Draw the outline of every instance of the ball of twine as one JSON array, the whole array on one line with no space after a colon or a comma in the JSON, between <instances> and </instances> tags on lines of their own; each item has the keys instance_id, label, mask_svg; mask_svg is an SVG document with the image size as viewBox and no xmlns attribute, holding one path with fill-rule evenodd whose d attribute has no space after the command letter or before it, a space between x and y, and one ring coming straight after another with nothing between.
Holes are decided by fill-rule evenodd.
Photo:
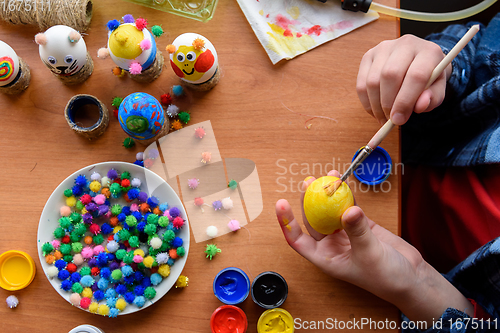
<instances>
[{"instance_id":1,"label":"ball of twine","mask_svg":"<svg viewBox=\"0 0 500 333\"><path fill-rule=\"evenodd\" d=\"M37 25L40 30L45 30L50 27L56 25L64 25L69 26L80 32L86 31L89 27L92 16L93 5L91 0L32 0L28 1L10 0L4 0L4 3L0 3L0 19L11 24L22 24Z\"/></svg>"}]
</instances>

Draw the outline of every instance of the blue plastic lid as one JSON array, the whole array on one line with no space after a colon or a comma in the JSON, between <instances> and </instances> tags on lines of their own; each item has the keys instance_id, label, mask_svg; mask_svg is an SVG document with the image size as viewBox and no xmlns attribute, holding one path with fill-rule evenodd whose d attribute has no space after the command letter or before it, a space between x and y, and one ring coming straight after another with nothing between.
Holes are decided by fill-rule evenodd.
<instances>
[{"instance_id":1,"label":"blue plastic lid","mask_svg":"<svg viewBox=\"0 0 500 333\"><path fill-rule=\"evenodd\" d=\"M387 151L380 147L376 147L373 151L353 172L356 178L361 182L368 185L375 185L380 184L386 180L389 176L391 172L392 168L392 160L390 156ZM363 147L356 152L356 153L353 157L353 161L359 153Z\"/></svg>"},{"instance_id":2,"label":"blue plastic lid","mask_svg":"<svg viewBox=\"0 0 500 333\"><path fill-rule=\"evenodd\" d=\"M216 297L222 302L229 305L233 305L241 303L248 297L250 290L250 280L244 271L235 267L227 267L219 272L214 279L213 286L213 290Z\"/></svg>"}]
</instances>

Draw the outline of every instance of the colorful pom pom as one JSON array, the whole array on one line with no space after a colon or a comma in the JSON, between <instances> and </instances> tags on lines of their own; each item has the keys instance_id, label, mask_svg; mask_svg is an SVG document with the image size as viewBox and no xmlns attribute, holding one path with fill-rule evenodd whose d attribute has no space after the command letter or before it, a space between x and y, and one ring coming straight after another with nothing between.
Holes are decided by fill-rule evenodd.
<instances>
[{"instance_id":1,"label":"colorful pom pom","mask_svg":"<svg viewBox=\"0 0 500 333\"><path fill-rule=\"evenodd\" d=\"M189 282L189 278L183 275L180 275L177 280L175 284L175 287L178 288L183 288L187 287Z\"/></svg>"},{"instance_id":2,"label":"colorful pom pom","mask_svg":"<svg viewBox=\"0 0 500 333\"><path fill-rule=\"evenodd\" d=\"M228 224L229 229L232 231L236 231L240 229L241 228L240 225L239 221L235 220L231 220Z\"/></svg>"},{"instance_id":3,"label":"colorful pom pom","mask_svg":"<svg viewBox=\"0 0 500 333\"><path fill-rule=\"evenodd\" d=\"M160 37L164 32L161 26L157 25L155 25L151 27L151 31L154 36L156 37Z\"/></svg>"},{"instance_id":4,"label":"colorful pom pom","mask_svg":"<svg viewBox=\"0 0 500 333\"><path fill-rule=\"evenodd\" d=\"M199 180L195 178L192 178L188 179L188 187L192 189L196 189L199 185Z\"/></svg>"},{"instance_id":5,"label":"colorful pom pom","mask_svg":"<svg viewBox=\"0 0 500 333\"><path fill-rule=\"evenodd\" d=\"M70 43L74 43L79 41L81 38L81 34L79 32L75 31L71 30L68 36L68 40L69 38Z\"/></svg>"},{"instance_id":6,"label":"colorful pom pom","mask_svg":"<svg viewBox=\"0 0 500 333\"><path fill-rule=\"evenodd\" d=\"M43 33L39 33L35 35L35 40L36 44L41 45L46 45L47 41L47 36Z\"/></svg>"},{"instance_id":7,"label":"colorful pom pom","mask_svg":"<svg viewBox=\"0 0 500 333\"><path fill-rule=\"evenodd\" d=\"M202 50L205 46L205 42L204 40L200 38L197 38L193 40L192 45L195 50Z\"/></svg>"},{"instance_id":8,"label":"colorful pom pom","mask_svg":"<svg viewBox=\"0 0 500 333\"><path fill-rule=\"evenodd\" d=\"M203 151L202 156L201 162L205 164L211 161L211 153L209 152L204 152Z\"/></svg>"},{"instance_id":9,"label":"colorful pom pom","mask_svg":"<svg viewBox=\"0 0 500 333\"><path fill-rule=\"evenodd\" d=\"M6 300L7 306L12 309L17 307L19 303L19 301L17 297L13 295L9 296L8 296Z\"/></svg>"},{"instance_id":10,"label":"colorful pom pom","mask_svg":"<svg viewBox=\"0 0 500 333\"><path fill-rule=\"evenodd\" d=\"M109 21L108 20L107 26L108 30L112 31L119 27L120 23L118 20L114 19Z\"/></svg>"},{"instance_id":11,"label":"colorful pom pom","mask_svg":"<svg viewBox=\"0 0 500 333\"><path fill-rule=\"evenodd\" d=\"M176 52L176 46L171 44L169 44L168 46L167 44L166 51L171 54Z\"/></svg>"},{"instance_id":12,"label":"colorful pom pom","mask_svg":"<svg viewBox=\"0 0 500 333\"><path fill-rule=\"evenodd\" d=\"M172 91L174 95L174 96L178 97L183 95L184 94L184 90L182 86L180 85L175 85L172 87Z\"/></svg>"},{"instance_id":13,"label":"colorful pom pom","mask_svg":"<svg viewBox=\"0 0 500 333\"><path fill-rule=\"evenodd\" d=\"M228 210L233 208L233 200L228 197L221 200L222 206L225 210Z\"/></svg>"},{"instance_id":14,"label":"colorful pom pom","mask_svg":"<svg viewBox=\"0 0 500 333\"><path fill-rule=\"evenodd\" d=\"M221 252L221 248L220 250L215 244L207 244L205 252L206 256L207 259L208 257L211 261L215 255Z\"/></svg>"},{"instance_id":15,"label":"colorful pom pom","mask_svg":"<svg viewBox=\"0 0 500 333\"><path fill-rule=\"evenodd\" d=\"M195 137L200 138L198 139L202 139L206 134L206 133L203 127L200 127L195 129Z\"/></svg>"},{"instance_id":16,"label":"colorful pom pom","mask_svg":"<svg viewBox=\"0 0 500 333\"><path fill-rule=\"evenodd\" d=\"M190 121L190 114L187 112L183 111L178 114L178 116L180 121L186 124Z\"/></svg>"},{"instance_id":17,"label":"colorful pom pom","mask_svg":"<svg viewBox=\"0 0 500 333\"><path fill-rule=\"evenodd\" d=\"M123 16L123 19L124 23L134 23L135 20L131 14L127 14Z\"/></svg>"},{"instance_id":18,"label":"colorful pom pom","mask_svg":"<svg viewBox=\"0 0 500 333\"><path fill-rule=\"evenodd\" d=\"M168 116L171 117L176 117L179 112L179 108L175 105L172 104L168 106L166 111Z\"/></svg>"},{"instance_id":19,"label":"colorful pom pom","mask_svg":"<svg viewBox=\"0 0 500 333\"><path fill-rule=\"evenodd\" d=\"M206 228L206 233L208 237L213 238L217 236L218 232L218 230L216 226L210 226Z\"/></svg>"},{"instance_id":20,"label":"colorful pom pom","mask_svg":"<svg viewBox=\"0 0 500 333\"><path fill-rule=\"evenodd\" d=\"M130 74L137 75L141 73L142 72L142 68L141 64L137 62L134 62L130 64L129 70Z\"/></svg>"},{"instance_id":21,"label":"colorful pom pom","mask_svg":"<svg viewBox=\"0 0 500 333\"><path fill-rule=\"evenodd\" d=\"M142 18L137 18L135 22L135 25L137 29L142 31L145 27L146 28L148 23L146 19Z\"/></svg>"}]
</instances>

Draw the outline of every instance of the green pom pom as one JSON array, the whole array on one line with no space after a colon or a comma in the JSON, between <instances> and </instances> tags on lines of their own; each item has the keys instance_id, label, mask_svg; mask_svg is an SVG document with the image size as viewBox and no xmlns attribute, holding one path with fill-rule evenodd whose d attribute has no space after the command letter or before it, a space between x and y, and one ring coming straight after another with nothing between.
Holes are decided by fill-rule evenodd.
<instances>
[{"instance_id":1,"label":"green pom pom","mask_svg":"<svg viewBox=\"0 0 500 333\"><path fill-rule=\"evenodd\" d=\"M231 179L228 184L228 187L234 190L235 189L237 188L238 184L235 180Z\"/></svg>"},{"instance_id":2,"label":"green pom pom","mask_svg":"<svg viewBox=\"0 0 500 333\"><path fill-rule=\"evenodd\" d=\"M116 251L115 255L118 260L123 260L123 259L127 253L127 251L123 249L120 249Z\"/></svg>"},{"instance_id":3,"label":"green pom pom","mask_svg":"<svg viewBox=\"0 0 500 333\"><path fill-rule=\"evenodd\" d=\"M182 246L180 247L178 247L176 251L178 256L182 257L184 256L186 252L184 247Z\"/></svg>"},{"instance_id":4,"label":"green pom pom","mask_svg":"<svg viewBox=\"0 0 500 333\"><path fill-rule=\"evenodd\" d=\"M152 224L147 224L144 229L144 232L149 235L151 236L152 235L156 233L156 225Z\"/></svg>"},{"instance_id":5,"label":"green pom pom","mask_svg":"<svg viewBox=\"0 0 500 333\"><path fill-rule=\"evenodd\" d=\"M124 171L121 175L121 177L119 178L124 179L130 179L131 177L131 176L130 172L126 171Z\"/></svg>"},{"instance_id":6,"label":"green pom pom","mask_svg":"<svg viewBox=\"0 0 500 333\"><path fill-rule=\"evenodd\" d=\"M123 230L120 230L118 234L120 239L120 240L125 241L129 239L130 237L131 236L129 231L125 229L121 229Z\"/></svg>"},{"instance_id":7,"label":"green pom pom","mask_svg":"<svg viewBox=\"0 0 500 333\"><path fill-rule=\"evenodd\" d=\"M64 196L69 197L71 197L73 194L71 189L66 189L64 192Z\"/></svg>"},{"instance_id":8,"label":"green pom pom","mask_svg":"<svg viewBox=\"0 0 500 333\"><path fill-rule=\"evenodd\" d=\"M72 225L72 223L69 217L61 217L59 220L59 224L62 228L67 229Z\"/></svg>"},{"instance_id":9,"label":"green pom pom","mask_svg":"<svg viewBox=\"0 0 500 333\"><path fill-rule=\"evenodd\" d=\"M186 124L190 121L190 114L186 112L182 111L183 112L178 113L178 117L180 121Z\"/></svg>"},{"instance_id":10,"label":"green pom pom","mask_svg":"<svg viewBox=\"0 0 500 333\"><path fill-rule=\"evenodd\" d=\"M138 247L140 246L140 242L138 237L136 236L131 236L128 241L129 241L129 245L132 247Z\"/></svg>"},{"instance_id":11,"label":"green pom pom","mask_svg":"<svg viewBox=\"0 0 500 333\"><path fill-rule=\"evenodd\" d=\"M80 269L80 274L81 276L90 275L91 273L91 268L87 266L85 266Z\"/></svg>"},{"instance_id":12,"label":"green pom pom","mask_svg":"<svg viewBox=\"0 0 500 333\"><path fill-rule=\"evenodd\" d=\"M122 273L120 269L116 269L112 271L111 276L113 280L118 281L122 278Z\"/></svg>"},{"instance_id":13,"label":"green pom pom","mask_svg":"<svg viewBox=\"0 0 500 333\"><path fill-rule=\"evenodd\" d=\"M71 242L76 242L80 241L81 237L81 235L77 233L74 230L72 233L71 231L70 238Z\"/></svg>"},{"instance_id":14,"label":"green pom pom","mask_svg":"<svg viewBox=\"0 0 500 333\"><path fill-rule=\"evenodd\" d=\"M77 282L73 284L71 290L74 292L79 294L83 292L83 286L78 282Z\"/></svg>"},{"instance_id":15,"label":"green pom pom","mask_svg":"<svg viewBox=\"0 0 500 333\"><path fill-rule=\"evenodd\" d=\"M67 244L61 244L59 249L60 251L63 255L67 255L71 253L71 245Z\"/></svg>"},{"instance_id":16,"label":"green pom pom","mask_svg":"<svg viewBox=\"0 0 500 333\"><path fill-rule=\"evenodd\" d=\"M110 188L111 193L115 196L118 196L121 192L122 189L120 184L116 183L113 183Z\"/></svg>"},{"instance_id":17,"label":"green pom pom","mask_svg":"<svg viewBox=\"0 0 500 333\"><path fill-rule=\"evenodd\" d=\"M98 235L93 236L93 242L98 245L102 244L104 241L104 239L102 235L100 234L96 234Z\"/></svg>"},{"instance_id":18,"label":"green pom pom","mask_svg":"<svg viewBox=\"0 0 500 333\"><path fill-rule=\"evenodd\" d=\"M126 148L131 148L135 146L135 141L130 137L126 137L128 138L125 138L123 142L123 146Z\"/></svg>"},{"instance_id":19,"label":"green pom pom","mask_svg":"<svg viewBox=\"0 0 500 333\"><path fill-rule=\"evenodd\" d=\"M79 223L82 219L82 218L81 214L77 213L78 212L75 212L71 213L69 217L74 224Z\"/></svg>"},{"instance_id":20,"label":"green pom pom","mask_svg":"<svg viewBox=\"0 0 500 333\"><path fill-rule=\"evenodd\" d=\"M147 269L146 268L146 267L142 262L137 264L138 269L143 270Z\"/></svg>"},{"instance_id":21,"label":"green pom pom","mask_svg":"<svg viewBox=\"0 0 500 333\"><path fill-rule=\"evenodd\" d=\"M131 227L135 227L137 224L137 219L132 215L128 215L125 220L128 226Z\"/></svg>"},{"instance_id":22,"label":"green pom pom","mask_svg":"<svg viewBox=\"0 0 500 333\"><path fill-rule=\"evenodd\" d=\"M133 262L134 255L133 251L128 251L130 252L127 252L123 259L123 262L127 264L132 264Z\"/></svg>"},{"instance_id":23,"label":"green pom pom","mask_svg":"<svg viewBox=\"0 0 500 333\"><path fill-rule=\"evenodd\" d=\"M69 254L68 255L64 255L63 258L64 261L68 263L71 262L72 262L73 258L73 255Z\"/></svg>"},{"instance_id":24,"label":"green pom pom","mask_svg":"<svg viewBox=\"0 0 500 333\"><path fill-rule=\"evenodd\" d=\"M169 243L172 242L172 241L175 237L175 233L171 230L167 230L163 235L163 237L164 241Z\"/></svg>"},{"instance_id":25,"label":"green pom pom","mask_svg":"<svg viewBox=\"0 0 500 333\"><path fill-rule=\"evenodd\" d=\"M86 224L80 223L76 225L74 230L73 233L75 233L80 236L83 236L87 230Z\"/></svg>"},{"instance_id":26,"label":"green pom pom","mask_svg":"<svg viewBox=\"0 0 500 333\"><path fill-rule=\"evenodd\" d=\"M84 206L82 202L78 200L76 203L76 209L81 211L84 207Z\"/></svg>"},{"instance_id":27,"label":"green pom pom","mask_svg":"<svg viewBox=\"0 0 500 333\"><path fill-rule=\"evenodd\" d=\"M159 252L165 252L171 248L171 247L168 242L164 241L163 242L160 248L159 247Z\"/></svg>"},{"instance_id":28,"label":"green pom pom","mask_svg":"<svg viewBox=\"0 0 500 333\"><path fill-rule=\"evenodd\" d=\"M155 25L151 27L151 31L155 37L160 37L164 32L160 25Z\"/></svg>"},{"instance_id":29,"label":"green pom pom","mask_svg":"<svg viewBox=\"0 0 500 333\"><path fill-rule=\"evenodd\" d=\"M61 238L65 236L65 230L61 227L59 227L54 230L53 234L55 238Z\"/></svg>"},{"instance_id":30,"label":"green pom pom","mask_svg":"<svg viewBox=\"0 0 500 333\"><path fill-rule=\"evenodd\" d=\"M75 242L71 244L72 251L76 253L80 253L82 250L83 249L83 245L79 242Z\"/></svg>"},{"instance_id":31,"label":"green pom pom","mask_svg":"<svg viewBox=\"0 0 500 333\"><path fill-rule=\"evenodd\" d=\"M123 100L123 98L119 97L114 97L112 101L112 106L117 107L118 109L121 104Z\"/></svg>"},{"instance_id":32,"label":"green pom pom","mask_svg":"<svg viewBox=\"0 0 500 333\"><path fill-rule=\"evenodd\" d=\"M160 216L162 217L159 217L158 221L158 225L161 227L167 227L169 223L169 221L168 217L164 216Z\"/></svg>"},{"instance_id":33,"label":"green pom pom","mask_svg":"<svg viewBox=\"0 0 500 333\"><path fill-rule=\"evenodd\" d=\"M157 225L158 223L159 218L157 214L149 214L147 218L147 222L148 224L152 224Z\"/></svg>"},{"instance_id":34,"label":"green pom pom","mask_svg":"<svg viewBox=\"0 0 500 333\"><path fill-rule=\"evenodd\" d=\"M221 252L221 249L217 248L218 247L214 244L209 244L206 246L206 250L204 251L206 254L206 258L208 258L211 260L214 258L212 257L216 255L216 254Z\"/></svg>"},{"instance_id":35,"label":"green pom pom","mask_svg":"<svg viewBox=\"0 0 500 333\"><path fill-rule=\"evenodd\" d=\"M122 207L118 204L114 204L116 205L113 205L111 209L111 213L115 216L119 215L121 213L122 209Z\"/></svg>"},{"instance_id":36,"label":"green pom pom","mask_svg":"<svg viewBox=\"0 0 500 333\"><path fill-rule=\"evenodd\" d=\"M149 247L149 251L148 249L149 255L154 256L156 256L160 251L159 249L155 249L151 247ZM154 267L154 264L153 265Z\"/></svg>"},{"instance_id":37,"label":"green pom pom","mask_svg":"<svg viewBox=\"0 0 500 333\"><path fill-rule=\"evenodd\" d=\"M146 298L151 300L152 299L156 296L156 291L153 287L149 286L144 291L144 295Z\"/></svg>"},{"instance_id":38,"label":"green pom pom","mask_svg":"<svg viewBox=\"0 0 500 333\"><path fill-rule=\"evenodd\" d=\"M46 255L54 250L54 248L51 243L47 242L43 244L42 247L43 254Z\"/></svg>"}]
</instances>

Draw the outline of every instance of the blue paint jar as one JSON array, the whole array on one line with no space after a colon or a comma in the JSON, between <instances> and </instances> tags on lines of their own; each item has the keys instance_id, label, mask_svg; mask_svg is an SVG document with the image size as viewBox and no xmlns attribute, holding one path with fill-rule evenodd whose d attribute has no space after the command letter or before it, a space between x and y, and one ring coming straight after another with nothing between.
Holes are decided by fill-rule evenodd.
<instances>
[{"instance_id":1,"label":"blue paint jar","mask_svg":"<svg viewBox=\"0 0 500 333\"><path fill-rule=\"evenodd\" d=\"M391 173L392 169L392 160L390 156L387 151L380 147L376 147L368 157L355 169L353 173L356 178L361 182L368 185L377 185L382 183L388 178ZM353 162L363 147L356 152L352 160Z\"/></svg>"},{"instance_id":2,"label":"blue paint jar","mask_svg":"<svg viewBox=\"0 0 500 333\"><path fill-rule=\"evenodd\" d=\"M219 272L214 279L213 286L213 290L216 297L222 302L229 305L233 305L241 303L247 298L250 291L250 281L246 273L241 269L234 267L227 267Z\"/></svg>"}]
</instances>

